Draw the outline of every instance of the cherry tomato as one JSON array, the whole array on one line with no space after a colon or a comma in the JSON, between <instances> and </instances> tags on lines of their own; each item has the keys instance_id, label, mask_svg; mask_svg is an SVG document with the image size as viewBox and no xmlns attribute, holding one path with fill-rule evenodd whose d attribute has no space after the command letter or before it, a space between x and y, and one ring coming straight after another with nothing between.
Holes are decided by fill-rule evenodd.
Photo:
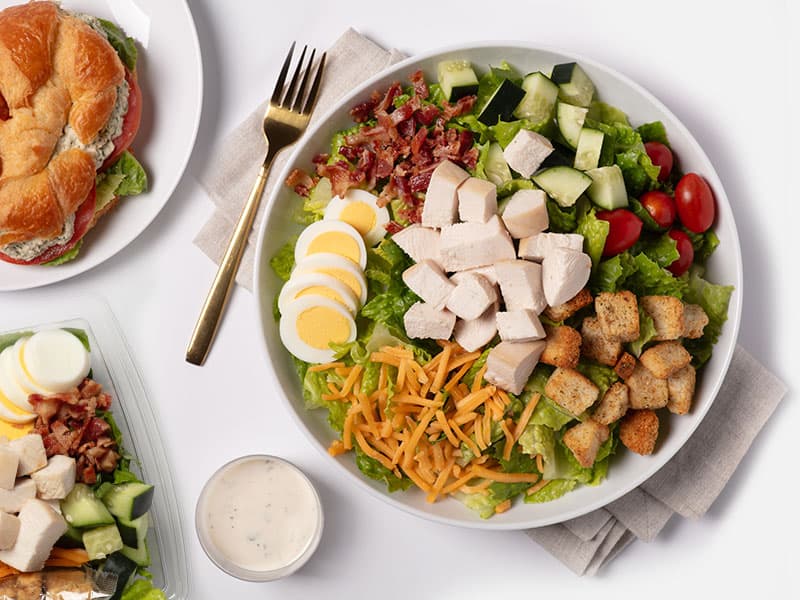
<instances>
[{"instance_id":1,"label":"cherry tomato","mask_svg":"<svg viewBox=\"0 0 800 600\"><path fill-rule=\"evenodd\" d=\"M676 216L676 208L674 199L663 191L651 191L641 195L640 202L650 215L659 227L668 228L674 223Z\"/></svg>"},{"instance_id":2,"label":"cherry tomato","mask_svg":"<svg viewBox=\"0 0 800 600\"><path fill-rule=\"evenodd\" d=\"M653 164L660 167L660 172L658 178L659 181L665 181L669 176L673 167L673 155L669 147L659 142L646 142L645 149Z\"/></svg>"},{"instance_id":3,"label":"cherry tomato","mask_svg":"<svg viewBox=\"0 0 800 600\"><path fill-rule=\"evenodd\" d=\"M713 193L704 179L695 173L688 173L681 178L675 189L675 199L678 215L681 221L686 228L695 233L702 233L709 229L714 220L716 211Z\"/></svg>"},{"instance_id":4,"label":"cherry tomato","mask_svg":"<svg viewBox=\"0 0 800 600\"><path fill-rule=\"evenodd\" d=\"M123 119L122 131L113 141L115 147L111 155L107 157L100 169L102 171L111 166L123 152L129 148L138 131L140 125L142 109L142 94L135 74L127 69L125 79L129 86L128 106L128 110Z\"/></svg>"},{"instance_id":5,"label":"cherry tomato","mask_svg":"<svg viewBox=\"0 0 800 600\"><path fill-rule=\"evenodd\" d=\"M629 248L639 239L642 228L642 221L633 213L626 209L618 209L611 211L601 211L597 212L596 217L609 223L609 232L605 242L603 256L613 256L622 252Z\"/></svg>"},{"instance_id":6,"label":"cherry tomato","mask_svg":"<svg viewBox=\"0 0 800 600\"><path fill-rule=\"evenodd\" d=\"M674 275L679 276L686 272L692 264L694 256L694 252L692 243L688 235L683 230L673 229L668 232L669 236L676 241L676 246L680 257L667 267Z\"/></svg>"}]
</instances>

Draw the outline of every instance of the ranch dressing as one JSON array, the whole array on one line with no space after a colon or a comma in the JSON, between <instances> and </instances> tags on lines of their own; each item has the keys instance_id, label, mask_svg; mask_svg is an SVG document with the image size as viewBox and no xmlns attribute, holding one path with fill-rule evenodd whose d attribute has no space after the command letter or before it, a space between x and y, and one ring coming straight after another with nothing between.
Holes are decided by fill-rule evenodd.
<instances>
[{"instance_id":1,"label":"ranch dressing","mask_svg":"<svg viewBox=\"0 0 800 600\"><path fill-rule=\"evenodd\" d=\"M321 514L317 495L307 478L291 464L276 458L267 456L250 456L230 463L218 471L207 484L198 504L197 523L201 541L213 560L226 571L224 562L229 562L242 569L253 572L275 571L292 565L307 553L318 540Z\"/></svg>"}]
</instances>

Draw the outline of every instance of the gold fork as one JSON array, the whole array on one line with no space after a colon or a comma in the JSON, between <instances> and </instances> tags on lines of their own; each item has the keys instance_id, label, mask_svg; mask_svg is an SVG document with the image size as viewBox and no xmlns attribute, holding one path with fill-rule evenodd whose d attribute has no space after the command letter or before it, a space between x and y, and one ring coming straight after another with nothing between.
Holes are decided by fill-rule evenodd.
<instances>
[{"instance_id":1,"label":"gold fork","mask_svg":"<svg viewBox=\"0 0 800 600\"><path fill-rule=\"evenodd\" d=\"M304 47L288 87L284 88L295 46L293 42L281 70L263 120L263 130L267 148L265 157L256 181L244 206L199 317L186 353L187 362L201 366L206 359L234 284L236 275L258 210L272 162L277 153L297 141L306 128L318 93L326 56L322 54L314 72L310 90L306 91L312 71L316 50L312 49L310 56L304 67L304 61L308 47Z\"/></svg>"}]
</instances>

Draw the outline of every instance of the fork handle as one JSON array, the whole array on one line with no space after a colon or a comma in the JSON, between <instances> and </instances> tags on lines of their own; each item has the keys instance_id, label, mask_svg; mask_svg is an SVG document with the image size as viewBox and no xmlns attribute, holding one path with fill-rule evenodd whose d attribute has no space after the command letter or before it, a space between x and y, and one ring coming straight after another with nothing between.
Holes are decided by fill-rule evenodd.
<instances>
[{"instance_id":1,"label":"fork handle","mask_svg":"<svg viewBox=\"0 0 800 600\"><path fill-rule=\"evenodd\" d=\"M261 167L257 179L244 206L208 294L193 332L186 354L186 361L199 366L204 364L235 282L236 276L261 200L269 172L271 160L271 155Z\"/></svg>"}]
</instances>

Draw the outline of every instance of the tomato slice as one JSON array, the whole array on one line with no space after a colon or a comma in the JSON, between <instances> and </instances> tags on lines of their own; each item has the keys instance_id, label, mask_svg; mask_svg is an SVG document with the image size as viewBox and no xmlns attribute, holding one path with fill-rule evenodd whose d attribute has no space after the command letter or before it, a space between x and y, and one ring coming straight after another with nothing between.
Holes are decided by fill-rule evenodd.
<instances>
[{"instance_id":1,"label":"tomato slice","mask_svg":"<svg viewBox=\"0 0 800 600\"><path fill-rule=\"evenodd\" d=\"M129 148L138 131L141 122L142 102L142 96L136 75L126 68L126 80L129 86L128 110L123 119L122 131L113 141L115 148L111 154L104 162L100 169L102 171L111 166L123 152Z\"/></svg>"},{"instance_id":2,"label":"tomato slice","mask_svg":"<svg viewBox=\"0 0 800 600\"><path fill-rule=\"evenodd\" d=\"M73 248L84 236L87 232L94 217L96 204L96 191L94 185L86 199L78 208L75 215L74 232L72 237L67 243L51 247L41 254L33 259L26 261L15 259L0 252L0 260L14 264L23 265L36 265L48 262L61 256Z\"/></svg>"}]
</instances>

